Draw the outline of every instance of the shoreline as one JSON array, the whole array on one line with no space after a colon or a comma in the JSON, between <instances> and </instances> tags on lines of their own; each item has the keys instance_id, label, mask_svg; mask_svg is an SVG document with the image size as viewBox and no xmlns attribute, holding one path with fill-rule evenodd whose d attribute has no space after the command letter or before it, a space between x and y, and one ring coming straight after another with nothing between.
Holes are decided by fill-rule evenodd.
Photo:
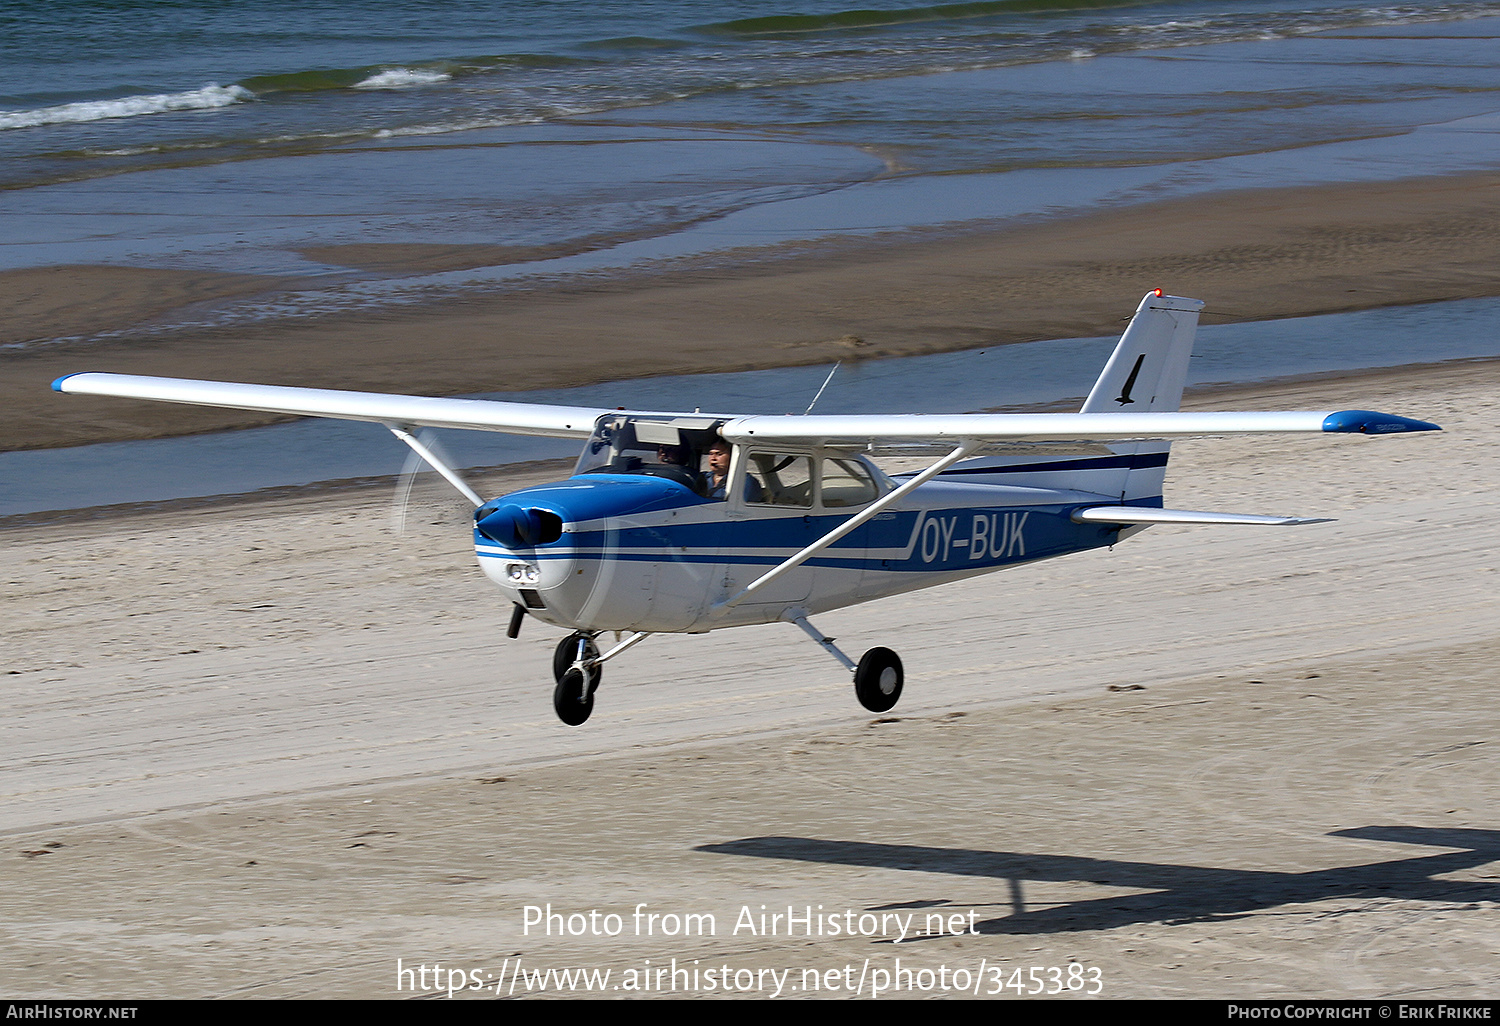
<instances>
[{"instance_id":1,"label":"shoreline","mask_svg":"<svg viewBox=\"0 0 1500 1026\"><path fill-rule=\"evenodd\" d=\"M47 388L53 378L82 369L439 395L552 387L667 374L754 369L957 350L1039 339L1112 334L1151 286L1208 300L1205 323L1279 318L1500 294L1500 174L1366 184L1253 190L1136 206L1075 218L924 238L836 240L771 260L725 254L727 262L694 269L681 260L596 281L584 279L427 307L210 331L191 338L152 331L148 322L163 311L130 290L121 268L73 268L50 284L42 270L9 273L30 275L35 309L60 311L81 292L107 308L88 311L93 323L118 320L114 338L0 351L0 394L9 409L0 449L19 450L200 433L276 422L280 417L102 399L66 400ZM189 273L174 287L196 304L250 287L208 271ZM159 288L155 273L140 272L141 288Z\"/></svg>"}]
</instances>

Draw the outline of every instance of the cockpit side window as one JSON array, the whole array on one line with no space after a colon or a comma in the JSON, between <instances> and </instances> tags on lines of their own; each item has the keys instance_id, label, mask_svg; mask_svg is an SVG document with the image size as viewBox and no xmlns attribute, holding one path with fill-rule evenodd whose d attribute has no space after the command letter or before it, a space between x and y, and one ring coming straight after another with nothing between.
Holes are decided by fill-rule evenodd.
<instances>
[{"instance_id":1,"label":"cockpit side window","mask_svg":"<svg viewBox=\"0 0 1500 1026\"><path fill-rule=\"evenodd\" d=\"M751 504L806 508L812 508L814 495L813 464L810 456L795 454L767 452L750 452L747 471L749 479L754 482L760 493L757 498L746 498Z\"/></svg>"}]
</instances>

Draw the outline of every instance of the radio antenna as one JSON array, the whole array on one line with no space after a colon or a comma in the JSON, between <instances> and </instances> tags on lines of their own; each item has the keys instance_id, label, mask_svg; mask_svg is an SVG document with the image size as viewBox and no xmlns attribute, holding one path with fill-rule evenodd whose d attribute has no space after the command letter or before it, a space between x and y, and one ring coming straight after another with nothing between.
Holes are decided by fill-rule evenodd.
<instances>
[{"instance_id":1,"label":"radio antenna","mask_svg":"<svg viewBox=\"0 0 1500 1026\"><path fill-rule=\"evenodd\" d=\"M804 412L804 416L810 413L816 403L828 386L837 371L841 365L842 361L838 361L831 370L813 398L812 401Z\"/></svg>"}]
</instances>

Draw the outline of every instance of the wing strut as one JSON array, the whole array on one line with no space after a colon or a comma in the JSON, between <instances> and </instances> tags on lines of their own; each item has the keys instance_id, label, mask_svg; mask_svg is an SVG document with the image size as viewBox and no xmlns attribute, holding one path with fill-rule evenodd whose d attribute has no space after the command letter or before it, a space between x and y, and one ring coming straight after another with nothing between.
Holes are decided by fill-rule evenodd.
<instances>
[{"instance_id":1,"label":"wing strut","mask_svg":"<svg viewBox=\"0 0 1500 1026\"><path fill-rule=\"evenodd\" d=\"M384 424L387 428L443 477L477 508L485 501L452 469L448 467L424 444L408 431L391 424Z\"/></svg>"},{"instance_id":2,"label":"wing strut","mask_svg":"<svg viewBox=\"0 0 1500 1026\"><path fill-rule=\"evenodd\" d=\"M941 472L979 449L983 443L978 440L965 440L954 451L887 494L748 585L734 596L713 605L710 610L711 615L722 615L758 590L769 584L870 520L885 509Z\"/></svg>"}]
</instances>

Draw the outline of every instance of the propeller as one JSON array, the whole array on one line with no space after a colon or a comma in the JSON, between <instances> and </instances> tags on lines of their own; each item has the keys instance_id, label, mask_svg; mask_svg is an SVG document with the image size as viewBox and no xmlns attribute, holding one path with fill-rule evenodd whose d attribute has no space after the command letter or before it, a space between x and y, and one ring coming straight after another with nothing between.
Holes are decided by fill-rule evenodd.
<instances>
[{"instance_id":1,"label":"propeller","mask_svg":"<svg viewBox=\"0 0 1500 1026\"><path fill-rule=\"evenodd\" d=\"M399 536L404 535L409 507L418 475L432 469L451 483L451 478L436 468L413 446L408 443L410 451L402 467L392 499L390 522L393 532ZM426 452L443 463L445 469L453 463L438 441L435 429L424 429L410 437Z\"/></svg>"}]
</instances>

